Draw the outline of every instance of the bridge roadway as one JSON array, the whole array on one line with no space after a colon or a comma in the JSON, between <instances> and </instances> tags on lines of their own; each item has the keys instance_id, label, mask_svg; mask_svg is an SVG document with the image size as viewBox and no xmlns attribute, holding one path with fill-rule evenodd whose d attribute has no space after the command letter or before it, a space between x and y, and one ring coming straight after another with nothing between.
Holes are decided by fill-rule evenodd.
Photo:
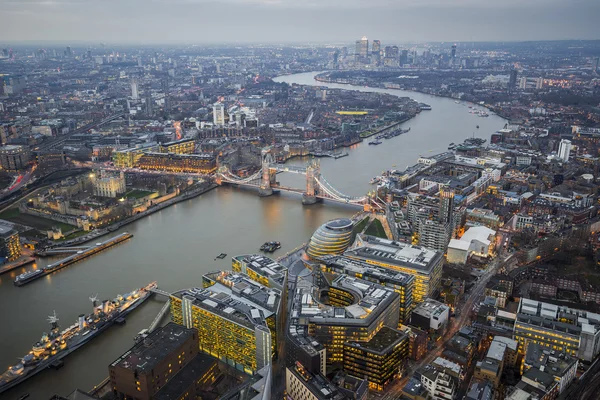
<instances>
[{"instance_id":1,"label":"bridge roadway","mask_svg":"<svg viewBox=\"0 0 600 400\"><path fill-rule=\"evenodd\" d=\"M351 201L351 199L346 200L342 199L338 199L321 194L316 194L315 197L321 199L331 201L342 204L346 204L356 206L363 207L363 203L356 203ZM301 189L294 188L273 184L271 184L271 188L276 191L278 190L302 195L305 192ZM247 187L260 188L260 182L238 182L226 180L223 180L224 183L228 183L234 185L243 186Z\"/></svg>"}]
</instances>

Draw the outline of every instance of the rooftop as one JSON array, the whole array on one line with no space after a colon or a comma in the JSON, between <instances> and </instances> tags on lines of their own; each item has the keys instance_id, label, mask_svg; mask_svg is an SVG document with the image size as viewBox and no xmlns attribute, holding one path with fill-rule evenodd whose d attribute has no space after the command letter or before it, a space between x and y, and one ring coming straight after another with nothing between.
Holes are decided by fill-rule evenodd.
<instances>
[{"instance_id":1,"label":"rooftop","mask_svg":"<svg viewBox=\"0 0 600 400\"><path fill-rule=\"evenodd\" d=\"M377 282L384 283L391 283L403 286L411 284L415 278L409 274L372 265L360 260L358 260L345 256L327 255L329 256L324 256L319 259L322 263L329 265L335 265L341 267L344 273L359 274L368 279L375 278Z\"/></svg>"},{"instance_id":2,"label":"rooftop","mask_svg":"<svg viewBox=\"0 0 600 400\"><path fill-rule=\"evenodd\" d=\"M240 255L233 257L233 262L245 263L246 267L259 274L275 281L282 285L285 279L285 275L287 271L287 268L271 258L262 255L252 254L250 255Z\"/></svg>"},{"instance_id":3,"label":"rooftop","mask_svg":"<svg viewBox=\"0 0 600 400\"><path fill-rule=\"evenodd\" d=\"M281 298L281 291L273 288L268 288L252 280L245 274L225 271L210 273L203 276L203 281L213 285L206 288L192 288L179 291L171 295L181 299L186 295L192 299L193 305L219 315L251 329L258 325L266 326L266 319L278 311Z\"/></svg>"},{"instance_id":4,"label":"rooftop","mask_svg":"<svg viewBox=\"0 0 600 400\"><path fill-rule=\"evenodd\" d=\"M564 353L553 350L551 350L534 343L530 343L527 347L527 351L525 357L525 367L527 368L532 367L556 376L562 376L575 364L577 364L578 360Z\"/></svg>"},{"instance_id":5,"label":"rooftop","mask_svg":"<svg viewBox=\"0 0 600 400\"><path fill-rule=\"evenodd\" d=\"M422 302L417 305L412 312L423 316L429 318L441 315L445 311L449 310L449 307L442 303L438 301L428 298Z\"/></svg>"},{"instance_id":6,"label":"rooftop","mask_svg":"<svg viewBox=\"0 0 600 400\"><path fill-rule=\"evenodd\" d=\"M153 397L154 400L175 400L180 399L184 392L189 388L191 384L203 376L217 363L216 359L205 354L199 353L181 370L166 383Z\"/></svg>"},{"instance_id":7,"label":"rooftop","mask_svg":"<svg viewBox=\"0 0 600 400\"><path fill-rule=\"evenodd\" d=\"M177 349L191 337L196 334L196 329L189 329L171 322L160 329L153 332L143 341L135 345L111 364L111 367L118 367L141 372L146 372L151 370L169 354Z\"/></svg>"},{"instance_id":8,"label":"rooftop","mask_svg":"<svg viewBox=\"0 0 600 400\"><path fill-rule=\"evenodd\" d=\"M286 368L303 383L317 399L341 400L346 398L334 385L323 376L313 374L308 371L300 364L296 362L296 366L291 366Z\"/></svg>"},{"instance_id":9,"label":"rooftop","mask_svg":"<svg viewBox=\"0 0 600 400\"><path fill-rule=\"evenodd\" d=\"M600 329L600 315L578 309L572 309L568 307L522 298L517 311L517 321L521 323L525 323L574 335L578 335L584 332L594 334ZM568 319L572 322L560 322Z\"/></svg>"},{"instance_id":10,"label":"rooftop","mask_svg":"<svg viewBox=\"0 0 600 400\"><path fill-rule=\"evenodd\" d=\"M358 234L354 243L344 254L349 257L377 261L401 267L413 269L419 272L429 274L441 260L443 256L442 252L427 248L366 235Z\"/></svg>"},{"instance_id":11,"label":"rooftop","mask_svg":"<svg viewBox=\"0 0 600 400\"><path fill-rule=\"evenodd\" d=\"M353 341L348 343L352 346L373 353L384 354L388 352L390 348L394 347L408 336L404 333L386 326L384 326L367 342L363 342Z\"/></svg>"}]
</instances>

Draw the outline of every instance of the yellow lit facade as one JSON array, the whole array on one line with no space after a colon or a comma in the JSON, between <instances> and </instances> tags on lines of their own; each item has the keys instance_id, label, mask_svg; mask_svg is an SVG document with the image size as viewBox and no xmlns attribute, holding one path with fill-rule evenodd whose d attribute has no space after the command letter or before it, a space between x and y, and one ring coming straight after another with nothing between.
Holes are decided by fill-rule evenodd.
<instances>
[{"instance_id":1,"label":"yellow lit facade","mask_svg":"<svg viewBox=\"0 0 600 400\"><path fill-rule=\"evenodd\" d=\"M422 273L414 268L398 266L398 265L366 259L365 262L369 264L378 266L412 275L415 279L414 288L412 293L414 302L417 303L422 302L426 297L431 297L433 293L439 289L441 283L442 269L442 264L441 262L432 270L430 274Z\"/></svg>"},{"instance_id":2,"label":"yellow lit facade","mask_svg":"<svg viewBox=\"0 0 600 400\"><path fill-rule=\"evenodd\" d=\"M196 154L155 153L148 152L140 157L136 166L142 169L148 170L183 173L197 173L208 174L216 171L216 160L212 155Z\"/></svg>"},{"instance_id":3,"label":"yellow lit facade","mask_svg":"<svg viewBox=\"0 0 600 400\"><path fill-rule=\"evenodd\" d=\"M353 376L368 380L370 390L381 391L398 376L403 365L408 356L409 348L409 341L407 335L391 328L384 327L373 338L370 342L346 342L344 349L344 370Z\"/></svg>"},{"instance_id":4,"label":"yellow lit facade","mask_svg":"<svg viewBox=\"0 0 600 400\"><path fill-rule=\"evenodd\" d=\"M192 315L193 327L198 330L199 346L200 350L217 358L249 374L253 374L257 369L255 330L226 319L221 316L196 306L192 306ZM172 295L171 300L171 313L173 321L178 324L184 325L182 315L182 300Z\"/></svg>"},{"instance_id":5,"label":"yellow lit facade","mask_svg":"<svg viewBox=\"0 0 600 400\"><path fill-rule=\"evenodd\" d=\"M7 261L13 261L17 259L21 256L22 251L20 242L20 238L18 234L15 230L11 229L4 232L0 233L0 257L4 257Z\"/></svg>"},{"instance_id":6,"label":"yellow lit facade","mask_svg":"<svg viewBox=\"0 0 600 400\"><path fill-rule=\"evenodd\" d=\"M324 272L339 274L344 274L368 281L373 282L394 290L400 296L399 315L399 328L409 319L411 311L414 307L413 296L415 278L409 274L398 274L394 272L390 272L388 269L361 265L362 261L355 260L344 256L328 256L320 259L320 269ZM331 298L332 291L330 289L330 301L332 305L336 305Z\"/></svg>"},{"instance_id":7,"label":"yellow lit facade","mask_svg":"<svg viewBox=\"0 0 600 400\"><path fill-rule=\"evenodd\" d=\"M190 154L194 153L195 149L195 141L192 139L185 139L177 141L165 143L161 144L160 148L160 152L163 153L186 154Z\"/></svg>"},{"instance_id":8,"label":"yellow lit facade","mask_svg":"<svg viewBox=\"0 0 600 400\"><path fill-rule=\"evenodd\" d=\"M252 374L269 364L277 351L277 338L283 316L281 316L281 290L269 288L251 281L246 274L235 274L229 271L206 274L202 277L203 287L184 290L171 294L171 311L172 319L175 323L197 330L200 350L217 358L241 371Z\"/></svg>"},{"instance_id":9,"label":"yellow lit facade","mask_svg":"<svg viewBox=\"0 0 600 400\"><path fill-rule=\"evenodd\" d=\"M158 150L158 145L156 144L133 148L121 150L113 153L113 162L116 167L127 168L131 168L137 166L140 159L144 153Z\"/></svg>"}]
</instances>

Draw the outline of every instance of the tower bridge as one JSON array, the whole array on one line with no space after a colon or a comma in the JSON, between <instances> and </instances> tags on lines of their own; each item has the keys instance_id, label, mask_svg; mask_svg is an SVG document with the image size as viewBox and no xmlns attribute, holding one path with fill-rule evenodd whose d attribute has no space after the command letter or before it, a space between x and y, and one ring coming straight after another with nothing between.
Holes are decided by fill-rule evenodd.
<instances>
[{"instance_id":1,"label":"tower bridge","mask_svg":"<svg viewBox=\"0 0 600 400\"><path fill-rule=\"evenodd\" d=\"M284 191L288 192L301 194L303 204L307 205L314 204L318 201L325 199L341 203L355 205L363 207L368 204L379 206L368 196L356 197L347 195L341 192L329 183L321 173L320 168L320 163L318 159L313 159L306 167L294 166L276 163L272 156L270 148L264 148L261 153L261 169L253 175L242 178L237 176L231 172L227 166L220 166L217 172L217 184L231 184L241 186L258 188L258 192L260 196L268 196L272 195L274 190ZM277 174L283 172L299 174L306 176L306 185L303 189L281 186L276 179Z\"/></svg>"}]
</instances>

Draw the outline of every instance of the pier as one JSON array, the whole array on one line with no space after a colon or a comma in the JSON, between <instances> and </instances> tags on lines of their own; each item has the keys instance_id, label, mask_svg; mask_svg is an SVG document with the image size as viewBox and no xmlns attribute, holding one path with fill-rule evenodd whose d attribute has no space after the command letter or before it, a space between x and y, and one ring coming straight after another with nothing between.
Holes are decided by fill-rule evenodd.
<instances>
[{"instance_id":1,"label":"pier","mask_svg":"<svg viewBox=\"0 0 600 400\"><path fill-rule=\"evenodd\" d=\"M170 300L167 300L167 301L148 328L148 330L150 333L154 331L159 325L162 320L170 310Z\"/></svg>"},{"instance_id":2,"label":"pier","mask_svg":"<svg viewBox=\"0 0 600 400\"><path fill-rule=\"evenodd\" d=\"M17 286L22 286L33 281L87 258L106 249L122 242L134 236L129 233L124 233L102 242L97 243L95 246L91 246L84 250L80 250L75 254L46 266L42 269L35 271L28 272L17 277L13 283Z\"/></svg>"}]
</instances>

